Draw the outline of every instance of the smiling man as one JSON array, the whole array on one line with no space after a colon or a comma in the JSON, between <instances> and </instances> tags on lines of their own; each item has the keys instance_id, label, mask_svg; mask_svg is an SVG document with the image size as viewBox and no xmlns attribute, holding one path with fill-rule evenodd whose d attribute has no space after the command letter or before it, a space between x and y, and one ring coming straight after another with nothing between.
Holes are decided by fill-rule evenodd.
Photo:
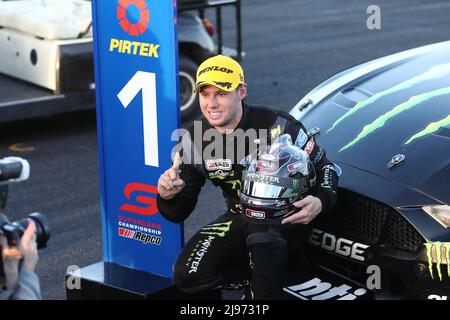
<instances>
[{"instance_id":1,"label":"smiling man","mask_svg":"<svg viewBox=\"0 0 450 320\"><path fill-rule=\"evenodd\" d=\"M184 221L194 209L201 189L207 179L222 189L227 205L225 213L215 220L205 226L190 239L181 252L174 267L174 281L181 290L192 292L218 287L227 288L238 288L245 285L248 298L263 299L280 299L287 266L287 243L285 231L288 225L308 225L321 213L329 211L336 202L337 175L331 162L326 158L325 151L315 143L314 137L310 137L302 124L285 112L273 110L266 107L248 105L243 101L247 96L247 85L244 80L244 73L239 63L229 57L218 55L203 62L198 68L195 91L199 92L199 102L203 117L201 125L203 136L208 132L215 131L220 138L224 152L208 153L206 150L210 141L206 139L198 143L197 139L191 140L195 132L193 124L188 135L183 135L183 163L178 154L175 158L173 166L164 172L159 178L157 203L160 213L167 219L176 223ZM257 141L267 140L267 144L284 133L289 133L296 146L305 150L314 165L317 177L316 187L312 194L293 204L299 209L276 226L259 226L245 220L242 215L242 208L239 197L242 172L242 155L246 156L251 153L251 141L246 141L245 137L234 134L237 130L244 133L251 130L258 132ZM194 157L186 153L197 153L203 157L201 164L195 164L188 161ZM245 152L239 152L238 148L243 148Z\"/></svg>"}]
</instances>

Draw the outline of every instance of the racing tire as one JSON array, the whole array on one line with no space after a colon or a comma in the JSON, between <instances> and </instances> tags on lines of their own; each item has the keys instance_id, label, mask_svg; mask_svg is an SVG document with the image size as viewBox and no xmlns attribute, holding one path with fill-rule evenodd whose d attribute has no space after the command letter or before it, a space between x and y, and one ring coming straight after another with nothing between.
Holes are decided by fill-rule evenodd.
<instances>
[{"instance_id":1,"label":"racing tire","mask_svg":"<svg viewBox=\"0 0 450 320\"><path fill-rule=\"evenodd\" d=\"M198 95L192 92L195 86L196 73L198 66L194 61L184 55L180 55L179 62L179 76L180 98L180 114L182 120L185 120L190 116L199 111L198 99Z\"/></svg>"}]
</instances>

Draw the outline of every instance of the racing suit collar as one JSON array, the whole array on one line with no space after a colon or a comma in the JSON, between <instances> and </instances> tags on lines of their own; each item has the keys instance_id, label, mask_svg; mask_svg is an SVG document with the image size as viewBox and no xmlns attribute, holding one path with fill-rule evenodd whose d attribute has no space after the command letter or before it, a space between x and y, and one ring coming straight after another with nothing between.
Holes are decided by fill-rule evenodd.
<instances>
[{"instance_id":1,"label":"racing suit collar","mask_svg":"<svg viewBox=\"0 0 450 320\"><path fill-rule=\"evenodd\" d=\"M242 110L243 108L242 116L236 128L234 129L246 129L247 127L247 126L249 115L247 104L244 102L242 102Z\"/></svg>"}]
</instances>

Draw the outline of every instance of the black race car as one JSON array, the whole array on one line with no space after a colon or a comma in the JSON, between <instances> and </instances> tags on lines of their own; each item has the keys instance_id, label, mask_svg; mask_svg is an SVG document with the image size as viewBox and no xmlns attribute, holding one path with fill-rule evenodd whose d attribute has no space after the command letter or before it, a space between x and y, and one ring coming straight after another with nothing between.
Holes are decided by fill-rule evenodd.
<instances>
[{"instance_id":1,"label":"black race car","mask_svg":"<svg viewBox=\"0 0 450 320\"><path fill-rule=\"evenodd\" d=\"M330 214L318 218L308 240L304 256L291 266L289 283L284 289L286 298L298 298L306 300L339 299L450 299L450 162L450 41L409 50L368 62L337 74L319 85L310 92L292 109L291 114L303 122L336 165L340 176L337 208Z\"/></svg>"}]
</instances>

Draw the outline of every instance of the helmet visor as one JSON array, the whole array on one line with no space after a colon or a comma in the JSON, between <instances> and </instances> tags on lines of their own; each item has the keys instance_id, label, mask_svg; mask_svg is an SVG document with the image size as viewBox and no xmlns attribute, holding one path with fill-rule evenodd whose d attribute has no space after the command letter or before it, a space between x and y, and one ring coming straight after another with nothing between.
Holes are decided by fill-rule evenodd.
<instances>
[{"instance_id":1,"label":"helmet visor","mask_svg":"<svg viewBox=\"0 0 450 320\"><path fill-rule=\"evenodd\" d=\"M244 181L242 192L246 195L259 198L272 199L283 198L287 198L295 196L294 190L289 188L274 185L270 185L265 183L249 181Z\"/></svg>"},{"instance_id":2,"label":"helmet visor","mask_svg":"<svg viewBox=\"0 0 450 320\"><path fill-rule=\"evenodd\" d=\"M243 182L241 192L249 196L266 199L295 198L307 192L308 190L306 176L298 179L274 176L259 173L244 171L242 177Z\"/></svg>"}]
</instances>

